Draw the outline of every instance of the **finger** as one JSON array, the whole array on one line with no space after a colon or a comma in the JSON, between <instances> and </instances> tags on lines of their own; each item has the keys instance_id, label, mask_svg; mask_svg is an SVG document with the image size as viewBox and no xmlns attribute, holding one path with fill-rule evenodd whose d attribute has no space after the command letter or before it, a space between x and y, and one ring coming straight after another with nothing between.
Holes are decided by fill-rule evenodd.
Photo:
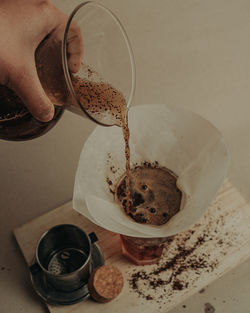
<instances>
[{"instance_id":1,"label":"finger","mask_svg":"<svg viewBox=\"0 0 250 313\"><path fill-rule=\"evenodd\" d=\"M81 66L82 59L83 55L83 42L81 32L78 26L74 23L72 23L68 33L67 43L67 47L68 61L69 70L74 73L78 72Z\"/></svg>"},{"instance_id":2,"label":"finger","mask_svg":"<svg viewBox=\"0 0 250 313\"><path fill-rule=\"evenodd\" d=\"M78 72L81 66L83 54L83 43L81 31L79 27L76 22L72 21L71 22L70 27L68 31L67 38L67 44L66 48L67 54L68 65L70 72L74 73ZM59 25L55 28L51 34L51 38L56 41L61 41L64 36L65 29L68 18L65 14L59 14L58 15L58 11L55 7L58 16L60 15L60 21Z\"/></svg>"},{"instance_id":3,"label":"finger","mask_svg":"<svg viewBox=\"0 0 250 313\"><path fill-rule=\"evenodd\" d=\"M25 64L24 66L15 70L10 73L10 88L13 89L23 102L31 114L37 119L43 122L49 121L53 118L54 114L54 107L42 87L36 71L35 65L30 64L30 65Z\"/></svg>"}]
</instances>

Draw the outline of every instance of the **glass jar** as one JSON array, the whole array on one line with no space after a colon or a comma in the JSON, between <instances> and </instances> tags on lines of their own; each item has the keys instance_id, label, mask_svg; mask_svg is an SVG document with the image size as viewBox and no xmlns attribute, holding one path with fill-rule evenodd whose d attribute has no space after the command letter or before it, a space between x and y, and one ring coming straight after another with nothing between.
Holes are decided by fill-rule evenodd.
<instances>
[{"instance_id":1,"label":"glass jar","mask_svg":"<svg viewBox=\"0 0 250 313\"><path fill-rule=\"evenodd\" d=\"M170 237L154 238L147 238L133 237L124 235L120 235L122 247L122 254L130 259L134 263L138 265L154 264L158 262L162 255L163 249L165 245L169 240Z\"/></svg>"}]
</instances>

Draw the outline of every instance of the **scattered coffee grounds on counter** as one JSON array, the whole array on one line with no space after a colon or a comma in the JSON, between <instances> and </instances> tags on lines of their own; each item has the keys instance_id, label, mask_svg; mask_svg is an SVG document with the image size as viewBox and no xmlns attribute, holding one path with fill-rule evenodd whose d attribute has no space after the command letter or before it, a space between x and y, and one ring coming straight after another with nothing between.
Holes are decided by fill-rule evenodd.
<instances>
[{"instance_id":1,"label":"scattered coffee grounds on counter","mask_svg":"<svg viewBox=\"0 0 250 313\"><path fill-rule=\"evenodd\" d=\"M153 300L153 298L149 295L147 295L146 298L146 300Z\"/></svg>"},{"instance_id":2,"label":"scattered coffee grounds on counter","mask_svg":"<svg viewBox=\"0 0 250 313\"><path fill-rule=\"evenodd\" d=\"M215 312L215 308L209 303L205 303L205 305L204 312L207 313L214 313Z\"/></svg>"},{"instance_id":3,"label":"scattered coffee grounds on counter","mask_svg":"<svg viewBox=\"0 0 250 313\"><path fill-rule=\"evenodd\" d=\"M209 263L207 262L208 256L205 252L200 256L195 255L195 250L199 248L205 241L205 235L198 237L191 247L186 246L186 243L192 238L190 237L195 233L191 230L186 232L180 243L176 237L177 246L175 250L177 252L172 258L165 260L164 256L161 260L151 271L147 272L143 269L132 273L129 281L130 287L142 297L147 299L147 298L141 289L141 282L150 289L156 290L163 286L171 287L170 294L171 295L173 291L179 291L187 288L189 284L189 281L185 281L184 276L185 272L192 271L196 274L200 274L202 270L209 272L215 268L217 264L217 260ZM167 254L167 250L166 248L165 254Z\"/></svg>"},{"instance_id":4,"label":"scattered coffee grounds on counter","mask_svg":"<svg viewBox=\"0 0 250 313\"><path fill-rule=\"evenodd\" d=\"M226 212L223 216L220 206L220 201L216 200L211 206L207 212L191 229L171 237L163 250L163 255L158 264L143 266L136 266L126 274L130 290L142 300L158 302L160 306L171 302L172 296L177 293L186 292L188 288L196 288L201 285L201 281L212 274L216 276L216 271L220 258L229 252L229 247L236 247L244 234L240 234L234 230L230 215L234 214L236 220L241 217L236 211L230 212ZM201 288L200 293L204 292L206 288ZM215 312L213 311L207 311L206 313Z\"/></svg>"},{"instance_id":5,"label":"scattered coffee grounds on counter","mask_svg":"<svg viewBox=\"0 0 250 313\"><path fill-rule=\"evenodd\" d=\"M203 289L199 290L200 295L201 294L205 292L205 288L201 288Z\"/></svg>"},{"instance_id":6,"label":"scattered coffee grounds on counter","mask_svg":"<svg viewBox=\"0 0 250 313\"><path fill-rule=\"evenodd\" d=\"M185 287L183 283L184 282L179 281L181 280L176 279L173 283L173 290L181 290L187 287L188 285L188 284L187 282Z\"/></svg>"}]
</instances>

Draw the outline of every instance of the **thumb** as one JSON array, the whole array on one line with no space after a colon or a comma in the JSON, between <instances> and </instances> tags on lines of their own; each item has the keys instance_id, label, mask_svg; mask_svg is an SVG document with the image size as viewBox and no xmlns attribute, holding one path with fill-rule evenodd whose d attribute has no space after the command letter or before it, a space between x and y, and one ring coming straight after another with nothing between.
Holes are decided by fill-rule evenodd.
<instances>
[{"instance_id":1,"label":"thumb","mask_svg":"<svg viewBox=\"0 0 250 313\"><path fill-rule=\"evenodd\" d=\"M54 114L54 107L53 105L47 96L41 84L36 70L35 63L31 64L25 64L10 74L10 87L15 91L31 114L37 119L43 122L49 121L53 118Z\"/></svg>"}]
</instances>

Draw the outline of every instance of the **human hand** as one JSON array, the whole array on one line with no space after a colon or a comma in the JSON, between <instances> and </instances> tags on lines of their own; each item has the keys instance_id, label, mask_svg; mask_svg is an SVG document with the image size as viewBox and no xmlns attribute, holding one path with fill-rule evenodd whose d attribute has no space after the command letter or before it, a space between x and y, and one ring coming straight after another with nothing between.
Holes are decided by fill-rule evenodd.
<instances>
[{"instance_id":1,"label":"human hand","mask_svg":"<svg viewBox=\"0 0 250 313\"><path fill-rule=\"evenodd\" d=\"M42 87L39 79L37 73L35 61L35 51L41 41L48 35L56 38L63 34L68 17L60 11L47 0L0 0L0 27L1 31L0 44L0 84L7 86L11 89L18 95L32 115L39 120L45 122L51 120L54 114L54 107ZM69 43L67 47L69 68L71 72L76 73L80 67L83 50L83 46L80 31L76 26L69 34L68 41Z\"/></svg>"}]
</instances>

